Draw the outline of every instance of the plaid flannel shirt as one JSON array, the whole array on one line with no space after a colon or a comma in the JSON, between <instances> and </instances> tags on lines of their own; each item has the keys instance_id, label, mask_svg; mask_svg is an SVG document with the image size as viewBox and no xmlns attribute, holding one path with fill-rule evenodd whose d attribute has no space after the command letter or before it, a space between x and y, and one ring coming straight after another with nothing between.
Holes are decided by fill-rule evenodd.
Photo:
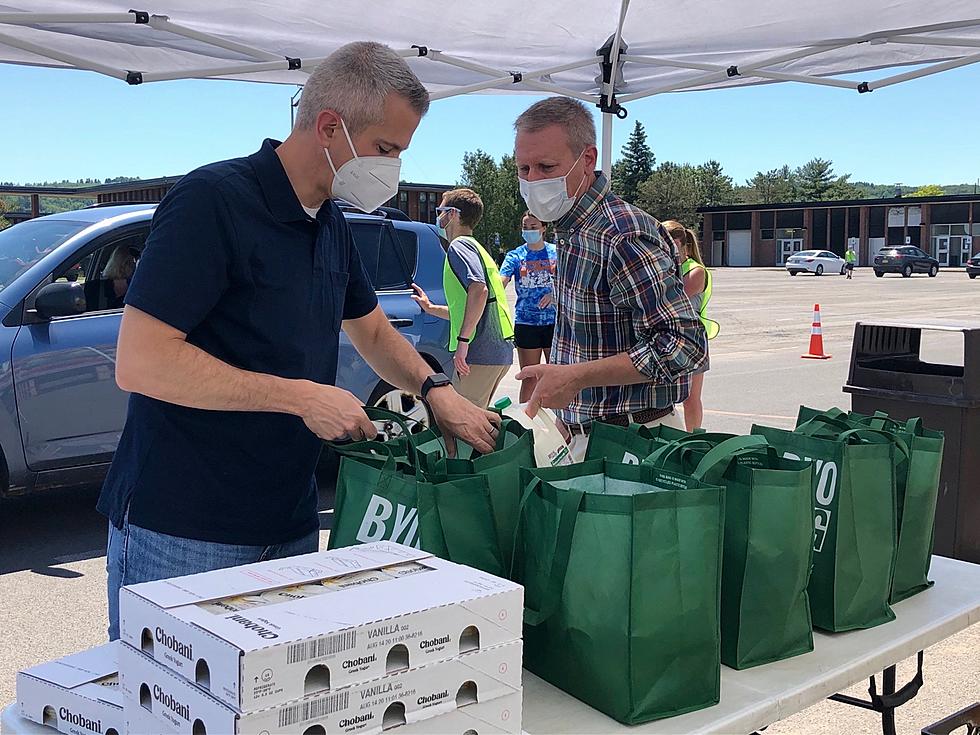
<instances>
[{"instance_id":1,"label":"plaid flannel shirt","mask_svg":"<svg viewBox=\"0 0 980 735\"><path fill-rule=\"evenodd\" d=\"M670 237L656 219L608 191L607 179L600 172L593 186L557 224L558 260L555 287L557 315L551 358L553 364L574 364L628 353L635 368L650 381L626 386L607 386L584 389L559 416L566 424L590 424L596 419L656 408L665 408L688 398L691 375L708 359L705 330L683 288L678 259Z\"/></svg>"}]
</instances>

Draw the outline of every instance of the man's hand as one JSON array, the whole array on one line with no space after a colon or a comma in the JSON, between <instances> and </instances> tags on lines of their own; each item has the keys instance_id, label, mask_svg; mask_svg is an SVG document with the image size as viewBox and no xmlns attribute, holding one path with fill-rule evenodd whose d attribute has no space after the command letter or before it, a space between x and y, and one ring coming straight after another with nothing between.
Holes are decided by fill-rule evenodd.
<instances>
[{"instance_id":1,"label":"man's hand","mask_svg":"<svg viewBox=\"0 0 980 735\"><path fill-rule=\"evenodd\" d=\"M378 434L377 428L368 418L360 401L351 392L335 387L309 382L304 388L304 411L301 416L309 429L323 440L338 440L348 438L354 441L373 440Z\"/></svg>"},{"instance_id":2,"label":"man's hand","mask_svg":"<svg viewBox=\"0 0 980 735\"><path fill-rule=\"evenodd\" d=\"M543 296L538 303L538 307L542 309L548 308L554 301L552 293L548 293Z\"/></svg>"},{"instance_id":3,"label":"man's hand","mask_svg":"<svg viewBox=\"0 0 980 735\"><path fill-rule=\"evenodd\" d=\"M582 390L574 365L565 365L540 364L523 368L516 376L521 381L534 381L534 388L525 411L533 418L541 407L557 410L566 408Z\"/></svg>"},{"instance_id":4,"label":"man's hand","mask_svg":"<svg viewBox=\"0 0 980 735\"><path fill-rule=\"evenodd\" d=\"M456 457L456 438L460 439L482 454L493 452L500 429L500 416L492 412L480 409L457 393L450 385L433 389L428 393L427 401L436 422L444 437L448 456Z\"/></svg>"},{"instance_id":5,"label":"man's hand","mask_svg":"<svg viewBox=\"0 0 980 735\"><path fill-rule=\"evenodd\" d=\"M426 292L417 284L413 283L412 286L415 292L411 297L415 302L419 304L420 308L427 313L431 313L432 304Z\"/></svg>"},{"instance_id":6,"label":"man's hand","mask_svg":"<svg viewBox=\"0 0 980 735\"><path fill-rule=\"evenodd\" d=\"M456 351L454 357L454 363L457 373L463 376L468 376L471 371L466 359L468 352L469 344L464 342L458 342Z\"/></svg>"}]
</instances>

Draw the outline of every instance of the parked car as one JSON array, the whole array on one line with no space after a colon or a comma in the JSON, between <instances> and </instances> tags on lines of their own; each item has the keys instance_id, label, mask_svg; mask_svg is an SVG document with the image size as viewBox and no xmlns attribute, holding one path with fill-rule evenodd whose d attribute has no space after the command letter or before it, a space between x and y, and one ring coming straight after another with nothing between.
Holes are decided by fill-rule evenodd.
<instances>
[{"instance_id":1,"label":"parked car","mask_svg":"<svg viewBox=\"0 0 980 735\"><path fill-rule=\"evenodd\" d=\"M900 273L904 277L908 278L914 273L926 273L931 277L935 277L939 271L939 261L915 246L902 246L882 250L874 259L874 269L876 277L882 277L886 273Z\"/></svg>"},{"instance_id":2,"label":"parked car","mask_svg":"<svg viewBox=\"0 0 980 735\"><path fill-rule=\"evenodd\" d=\"M965 265L967 274L970 279L975 279L980 273L980 253L967 260Z\"/></svg>"},{"instance_id":3,"label":"parked car","mask_svg":"<svg viewBox=\"0 0 980 735\"><path fill-rule=\"evenodd\" d=\"M796 252L786 261L785 266L791 276L795 276L799 273L810 272L820 277L825 273L844 274L846 263L844 259L829 251L815 250Z\"/></svg>"},{"instance_id":4,"label":"parked car","mask_svg":"<svg viewBox=\"0 0 980 735\"><path fill-rule=\"evenodd\" d=\"M0 495L17 494L58 486L100 483L115 450L126 418L128 396L116 386L114 372L116 345L122 308L110 308L111 292L101 275L111 255L122 245L137 256L145 243L155 205L99 206L25 221L0 232L0 419ZM430 224L345 212L363 261L389 319L434 369L450 374L453 360L447 350L449 323L422 313L411 297L410 283L417 282L437 301L444 301L442 278L444 255L436 228ZM426 423L428 415L419 398L393 388L378 377L342 333L337 383L368 404L390 407ZM174 298L180 298L179 284L175 284Z\"/></svg>"}]
</instances>

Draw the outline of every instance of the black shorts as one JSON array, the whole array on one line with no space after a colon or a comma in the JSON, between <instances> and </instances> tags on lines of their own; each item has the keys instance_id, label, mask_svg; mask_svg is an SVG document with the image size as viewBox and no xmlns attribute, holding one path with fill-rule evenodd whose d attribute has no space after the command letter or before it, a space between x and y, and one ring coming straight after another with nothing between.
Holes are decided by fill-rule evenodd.
<instances>
[{"instance_id":1,"label":"black shorts","mask_svg":"<svg viewBox=\"0 0 980 735\"><path fill-rule=\"evenodd\" d=\"M552 344L554 333L554 325L536 325L516 324L514 330L515 330L514 339L515 346L520 349L539 349L550 350Z\"/></svg>"}]
</instances>

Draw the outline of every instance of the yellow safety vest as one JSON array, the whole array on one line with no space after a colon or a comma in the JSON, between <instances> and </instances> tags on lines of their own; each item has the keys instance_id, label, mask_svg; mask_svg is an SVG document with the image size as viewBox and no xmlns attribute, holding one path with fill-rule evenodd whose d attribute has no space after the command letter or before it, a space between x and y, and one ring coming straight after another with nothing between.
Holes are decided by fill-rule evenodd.
<instances>
[{"instance_id":1,"label":"yellow safety vest","mask_svg":"<svg viewBox=\"0 0 980 735\"><path fill-rule=\"evenodd\" d=\"M708 340L713 339L718 335L720 329L720 325L707 317L707 306L712 294L712 277L710 271L704 266L692 258L689 258L682 263L680 271L682 278L696 268L702 268L705 273L705 287L702 293L701 305L698 311L699 316L705 328Z\"/></svg>"},{"instance_id":2,"label":"yellow safety vest","mask_svg":"<svg viewBox=\"0 0 980 735\"><path fill-rule=\"evenodd\" d=\"M506 296L497 265L489 254L477 240L471 237L458 237L475 248L482 261L488 294L487 307L494 306L498 317L503 338L510 339L514 336L513 320L509 312ZM455 352L466 306L467 291L451 267L447 258L444 266L443 283L450 314L450 323L449 352ZM475 331L469 338L477 336Z\"/></svg>"}]
</instances>

